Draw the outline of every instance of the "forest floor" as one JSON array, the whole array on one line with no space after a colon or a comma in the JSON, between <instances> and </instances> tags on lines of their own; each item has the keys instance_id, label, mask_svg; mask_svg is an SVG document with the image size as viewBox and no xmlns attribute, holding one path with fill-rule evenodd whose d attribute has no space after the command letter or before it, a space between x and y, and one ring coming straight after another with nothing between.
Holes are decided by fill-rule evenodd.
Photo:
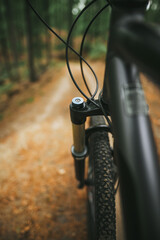
<instances>
[{"instance_id":1,"label":"forest floor","mask_svg":"<svg viewBox=\"0 0 160 240\"><path fill-rule=\"evenodd\" d=\"M62 66L58 66L47 71L38 82L32 84L18 94L13 96L6 109L3 113L3 118L0 123L0 240L22 240L26 239L31 240L52 240L87 240L86 200L86 189L80 190L76 188L77 183L74 176L73 160L70 153L70 149L72 144L72 136L69 112L69 105L73 97L79 95L68 75L66 67ZM160 93L154 85L143 78L143 83L147 99L149 103L151 116L159 155L160 155ZM99 78L103 79L104 71L103 73L104 64L99 61L92 64ZM79 63L73 63L72 68L75 77L79 80ZM89 72L87 72L87 78L91 77Z\"/></svg>"}]
</instances>

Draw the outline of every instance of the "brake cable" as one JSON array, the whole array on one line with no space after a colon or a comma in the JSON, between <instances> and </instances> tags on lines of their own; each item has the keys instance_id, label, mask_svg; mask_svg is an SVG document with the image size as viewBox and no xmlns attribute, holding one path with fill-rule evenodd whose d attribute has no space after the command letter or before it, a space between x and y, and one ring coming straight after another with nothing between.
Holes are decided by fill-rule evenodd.
<instances>
[{"instance_id":1,"label":"brake cable","mask_svg":"<svg viewBox=\"0 0 160 240\"><path fill-rule=\"evenodd\" d=\"M68 54L68 48L70 48L76 55L82 59L90 69L94 75L97 83L98 81L96 75L94 71L85 59L81 56L80 55L76 50L72 48L69 44L70 33L68 38L67 41L67 42L58 35L46 22L39 14L34 8L30 2L29 0L26 0L31 8L35 14L39 19L53 34L62 42L67 46L66 51ZM77 88L86 99L91 102L99 108L100 108L98 104L93 101L93 100L86 96L83 92L79 87L75 80L74 79L72 74L71 71L69 64L67 64L70 75L73 82ZM83 12L92 4L96 1L98 0L94 0L88 4L82 11L79 17L80 17ZM72 27L73 28L72 26L70 31L72 31ZM75 18L77 19L76 21L79 19Z\"/></svg>"},{"instance_id":2,"label":"brake cable","mask_svg":"<svg viewBox=\"0 0 160 240\"><path fill-rule=\"evenodd\" d=\"M97 13L90 22L86 29L84 34L83 37L82 42L81 40L80 52L81 57L82 55L83 49L85 38L88 32L88 31L92 24L96 19L109 5L108 3L107 5L105 5L102 9L97 12ZM82 59L80 57L80 61L81 73L84 81L84 85L85 84L88 91L91 96L92 97L96 96L94 94L92 95L87 83L86 79L85 78L83 67L82 63Z\"/></svg>"}]
</instances>

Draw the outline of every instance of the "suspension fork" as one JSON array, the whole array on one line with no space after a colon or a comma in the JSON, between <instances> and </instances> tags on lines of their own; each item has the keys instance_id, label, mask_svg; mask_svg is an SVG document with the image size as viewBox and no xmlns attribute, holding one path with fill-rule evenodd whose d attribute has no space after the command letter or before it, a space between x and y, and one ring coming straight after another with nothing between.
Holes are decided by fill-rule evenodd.
<instances>
[{"instance_id":1,"label":"suspension fork","mask_svg":"<svg viewBox=\"0 0 160 240\"><path fill-rule=\"evenodd\" d=\"M71 113L72 126L73 138L73 145L71 149L72 155L74 159L74 162L76 179L79 181L78 188L83 188L84 184L84 179L85 163L85 159L87 155L87 148L85 142L85 127L86 117L83 117L83 114L79 117L76 119L77 113L85 108L85 103L82 98L74 98L70 107Z\"/></svg>"},{"instance_id":2,"label":"suspension fork","mask_svg":"<svg viewBox=\"0 0 160 240\"><path fill-rule=\"evenodd\" d=\"M77 97L72 99L72 103L70 105L70 114L72 123L73 139L73 144L71 148L71 152L74 159L75 173L76 179L78 180L79 184L78 183L78 188L83 188L85 184L85 179L84 175L85 171L85 158L87 157L88 151L87 144L87 140L89 136L92 132L97 131L97 126L96 128L92 128L85 130L85 125L86 119L88 116L99 115L103 115L103 113L100 107L96 107L93 103L89 102L84 102L83 98L79 97ZM106 105L104 106L107 112L108 112L108 106ZM101 126L101 128L104 127L108 132L108 128ZM97 105L99 103L97 99L96 101Z\"/></svg>"}]
</instances>

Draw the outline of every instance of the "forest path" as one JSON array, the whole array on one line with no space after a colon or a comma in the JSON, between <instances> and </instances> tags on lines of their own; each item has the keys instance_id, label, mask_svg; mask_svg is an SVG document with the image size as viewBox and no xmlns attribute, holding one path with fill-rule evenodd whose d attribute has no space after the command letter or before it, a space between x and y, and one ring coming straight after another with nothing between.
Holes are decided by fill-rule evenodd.
<instances>
[{"instance_id":1,"label":"forest path","mask_svg":"<svg viewBox=\"0 0 160 240\"><path fill-rule=\"evenodd\" d=\"M4 115L4 119L0 124L0 210L0 239L54 239L56 240L87 239L86 228L86 190L77 190L76 186L77 184L74 174L73 161L70 151L72 143L72 135L69 111L69 105L73 97L80 96L70 79L66 67L50 70L43 75L42 79L17 96L14 96L10 105ZM79 79L79 64L75 63L72 68L76 78ZM98 62L93 64L95 69L99 70L102 63ZM87 77L92 78L91 72L87 71Z\"/></svg>"},{"instance_id":2,"label":"forest path","mask_svg":"<svg viewBox=\"0 0 160 240\"><path fill-rule=\"evenodd\" d=\"M20 94L13 97L12 101L4 114L4 119L0 124L0 240L13 240L32 239L37 240L41 239L52 240L76 240L87 239L86 210L86 190L77 190L76 185L76 181L74 175L73 160L70 153L70 148L72 144L72 136L70 119L69 114L69 105L73 97L80 95L72 83L65 67L58 67L48 71L42 76L39 82L33 84ZM160 116L158 111L160 104L156 103L159 101L157 89L151 84L148 89L148 82L144 81L144 85L147 90L147 94L152 106L151 114L153 115L154 128L158 144L160 141ZM104 64L100 61L92 64L99 78L103 79L104 71ZM79 80L79 63L72 63L72 69L77 80ZM92 77L91 73L87 70L87 78L91 81ZM80 83L81 87L84 84Z\"/></svg>"}]
</instances>

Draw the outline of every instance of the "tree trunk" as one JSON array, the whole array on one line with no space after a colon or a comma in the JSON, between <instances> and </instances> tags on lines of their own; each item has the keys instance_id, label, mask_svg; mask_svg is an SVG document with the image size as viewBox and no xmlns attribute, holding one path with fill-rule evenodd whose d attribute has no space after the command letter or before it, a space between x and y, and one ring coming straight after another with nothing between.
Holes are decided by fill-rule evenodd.
<instances>
[{"instance_id":1,"label":"tree trunk","mask_svg":"<svg viewBox=\"0 0 160 240\"><path fill-rule=\"evenodd\" d=\"M5 16L7 24L7 29L9 42L11 47L12 58L13 60L14 76L14 80L16 81L20 79L20 77L18 71L18 61L17 46L17 42L15 30L16 30L13 22L14 18L13 17L13 10L11 8L10 1L8 0L4 0L5 12Z\"/></svg>"},{"instance_id":2,"label":"tree trunk","mask_svg":"<svg viewBox=\"0 0 160 240\"><path fill-rule=\"evenodd\" d=\"M32 30L31 20L30 11L31 11L29 6L26 0L25 2L25 6L24 10L25 12L26 28L27 40L28 56L28 65L29 69L30 79L31 82L35 82L36 80L35 71L34 60L33 47Z\"/></svg>"},{"instance_id":3,"label":"tree trunk","mask_svg":"<svg viewBox=\"0 0 160 240\"><path fill-rule=\"evenodd\" d=\"M50 34L48 29L46 29L46 56L47 60L46 63L48 64L50 60L52 55L51 42L51 34ZM45 0L45 19L49 26L50 26L50 20L49 9L50 3L49 5L49 0Z\"/></svg>"},{"instance_id":4,"label":"tree trunk","mask_svg":"<svg viewBox=\"0 0 160 240\"><path fill-rule=\"evenodd\" d=\"M9 54L8 47L6 39L6 32L4 26L4 20L2 11L1 11L0 12L0 50L1 58L3 61L4 67L6 71L7 72L9 77L11 80L12 82L14 79L12 74L12 70L10 62L10 58ZM0 7L0 11L1 9Z\"/></svg>"}]
</instances>

